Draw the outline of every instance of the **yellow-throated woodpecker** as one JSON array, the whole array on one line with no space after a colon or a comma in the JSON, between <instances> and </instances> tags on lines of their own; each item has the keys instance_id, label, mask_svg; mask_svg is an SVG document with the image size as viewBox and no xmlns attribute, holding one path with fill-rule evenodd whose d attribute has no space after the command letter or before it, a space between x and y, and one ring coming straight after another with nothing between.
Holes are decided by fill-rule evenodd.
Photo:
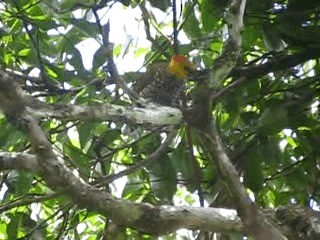
<instances>
[{"instance_id":1,"label":"yellow-throated woodpecker","mask_svg":"<svg viewBox=\"0 0 320 240\"><path fill-rule=\"evenodd\" d=\"M153 64L147 68L147 70L134 86L134 90L138 93L144 98L148 99L153 102L161 105L172 106L179 106L179 102L181 101L184 91L184 86L185 84L183 80L194 70L194 67L190 61L185 57L181 55L176 55L171 58L170 63L157 63Z\"/></svg>"}]
</instances>

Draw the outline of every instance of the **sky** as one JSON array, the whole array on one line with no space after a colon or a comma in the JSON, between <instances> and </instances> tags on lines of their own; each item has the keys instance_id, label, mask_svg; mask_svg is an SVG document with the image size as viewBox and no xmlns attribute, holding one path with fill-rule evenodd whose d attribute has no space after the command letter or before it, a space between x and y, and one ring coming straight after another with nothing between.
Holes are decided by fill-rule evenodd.
<instances>
[{"instance_id":1,"label":"sky","mask_svg":"<svg viewBox=\"0 0 320 240\"><path fill-rule=\"evenodd\" d=\"M101 24L103 25L110 21L110 41L116 45L121 43L123 52L119 56L115 58L115 62L118 68L120 74L139 70L143 65L145 54L139 54L139 50L142 48L151 48L151 43L146 38L145 30L139 7L133 8L129 7L125 7L120 3L118 2L113 5L111 9L106 8L99 11L98 13L101 19ZM91 70L93 55L99 47L99 44L94 38L85 40L76 46L82 54L84 65L87 70ZM152 13L158 22L165 22L167 23L172 21L172 16L155 8L152 8ZM170 35L172 32L172 27L168 26L169 27L162 27L161 32L166 35ZM83 14L80 9L73 14L76 18L82 18ZM179 37L180 42L186 42L187 40L184 34L180 34ZM155 30L151 28L151 34L155 34ZM124 50L129 47L128 51L124 55ZM178 10L178 15L180 14Z\"/></svg>"},{"instance_id":2,"label":"sky","mask_svg":"<svg viewBox=\"0 0 320 240\"><path fill-rule=\"evenodd\" d=\"M121 44L123 50L129 47L129 51L124 55L120 53L120 56L115 58L116 64L120 73L135 71L139 70L143 65L143 56L139 57L135 56L136 49L143 47L149 47L151 46L150 42L146 40L145 31L142 22L138 23L141 18L141 13L138 7L134 9L130 8L131 7L126 8L119 2L113 5L111 9L106 8L99 11L98 13L101 19L101 24L103 25L110 21L110 41L116 45ZM100 45L94 38L90 39L87 39L76 46L80 51L83 57L83 62L86 69L91 69L93 56ZM75 17L83 18L81 10L75 12Z\"/></svg>"}]
</instances>

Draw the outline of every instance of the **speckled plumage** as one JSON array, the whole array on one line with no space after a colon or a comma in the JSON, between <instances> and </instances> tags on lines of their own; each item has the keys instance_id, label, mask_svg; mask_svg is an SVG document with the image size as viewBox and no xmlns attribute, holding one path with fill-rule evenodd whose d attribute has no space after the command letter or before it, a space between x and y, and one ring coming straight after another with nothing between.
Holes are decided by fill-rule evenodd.
<instances>
[{"instance_id":1,"label":"speckled plumage","mask_svg":"<svg viewBox=\"0 0 320 240\"><path fill-rule=\"evenodd\" d=\"M184 81L181 79L179 79L174 75L168 71L168 63L157 63L148 67L146 72L137 82L134 86L134 90L138 93L144 98L149 99L153 102L161 105L170 106L179 106L181 101L182 95L184 91Z\"/></svg>"}]
</instances>

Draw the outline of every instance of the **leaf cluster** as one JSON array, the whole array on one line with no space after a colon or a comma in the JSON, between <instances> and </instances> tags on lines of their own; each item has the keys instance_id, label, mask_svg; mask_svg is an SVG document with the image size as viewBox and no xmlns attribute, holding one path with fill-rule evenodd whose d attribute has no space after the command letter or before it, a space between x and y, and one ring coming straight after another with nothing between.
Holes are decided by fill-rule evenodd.
<instances>
[{"instance_id":1,"label":"leaf cluster","mask_svg":"<svg viewBox=\"0 0 320 240\"><path fill-rule=\"evenodd\" d=\"M219 88L212 102L211 112L219 130L226 150L231 157L246 187L261 207L276 207L293 203L311 207L318 206L320 200L319 177L320 136L319 113L320 5L318 0L262 1L249 0L247 4L241 57L235 69ZM165 16L172 13L169 1L89 1L82 5L79 1L33 1L18 0L0 2L0 67L10 72L27 92L44 102L52 104L60 103L86 105L101 103L133 104L128 97L116 84L107 68L108 63L101 35L104 16L118 4L126 10L137 10L144 6L141 19L134 24L144 22L147 38L151 44L138 47L134 44L125 46L116 42L113 48L115 60L132 54L136 57L143 57L145 63L167 58L174 53L172 42L172 19ZM159 204L179 204L200 205L205 203L221 207L234 207L234 201L224 186L219 170L213 163L215 155L201 132L181 124L166 153L159 156L157 160L116 181L102 184L105 189L124 199ZM41 119L41 125L47 132L57 154L85 180L97 184L102 177L118 173L146 159L159 148L169 134L168 128L152 129L148 127L108 120L101 122L96 121ZM92 213L79 209L61 194L53 195L41 178L35 173L12 170L1 171L1 206L9 206L0 216L0 238L17 239L38 234L49 239L69 238L80 239L101 239L110 221ZM178 28L179 36L185 36L179 45L181 54L189 55L199 70L210 70L216 57L220 54L226 40L225 15L227 1L189 0L182 5ZM19 152L32 152L26 137L0 115L0 151ZM78 48L87 40L94 41L97 45L90 70L85 65L85 57ZM130 229L124 229L120 235L129 239L150 239L151 237ZM135 73L123 76L129 87L136 80ZM188 83L188 97L197 94L195 83ZM143 38L136 35L132 42L137 43ZM166 239L174 239L175 235L168 235Z\"/></svg>"}]
</instances>

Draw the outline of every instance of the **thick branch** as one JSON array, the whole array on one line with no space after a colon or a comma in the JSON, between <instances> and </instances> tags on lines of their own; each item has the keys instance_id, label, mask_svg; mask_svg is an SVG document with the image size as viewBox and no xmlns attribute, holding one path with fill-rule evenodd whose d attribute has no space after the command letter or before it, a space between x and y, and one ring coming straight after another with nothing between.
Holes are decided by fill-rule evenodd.
<instances>
[{"instance_id":1,"label":"thick branch","mask_svg":"<svg viewBox=\"0 0 320 240\"><path fill-rule=\"evenodd\" d=\"M278 240L283 240L287 238L263 216L254 203L249 197L243 185L241 184L239 176L235 168L232 164L230 159L226 153L218 134L216 129L213 125L208 133L208 137L212 145L213 151L215 152L217 161L222 174L223 174L222 178L225 179L228 188L231 193L236 204L237 208L245 229L246 233L258 240L267 240L271 239Z\"/></svg>"},{"instance_id":2,"label":"thick branch","mask_svg":"<svg viewBox=\"0 0 320 240\"><path fill-rule=\"evenodd\" d=\"M157 207L149 206L144 209L144 218L138 221L140 225L153 230L156 235L168 233L172 232L180 228L196 229L200 229L206 231L211 231L214 229L215 232L229 233L242 231L242 225L240 219L236 215L236 211L216 208L203 208L195 207L177 206L179 207L171 206L165 206ZM149 220L148 217L152 217Z\"/></svg>"},{"instance_id":3,"label":"thick branch","mask_svg":"<svg viewBox=\"0 0 320 240\"><path fill-rule=\"evenodd\" d=\"M21 98L17 98L13 93L7 92L7 97L4 101L3 106L9 106L9 110L15 109L15 111L10 111L11 117L14 117L15 113L21 111L21 108L27 107L31 115L36 118L54 118L68 120L103 120L120 121L131 124L144 124L154 126L172 125L179 124L182 120L182 113L179 109L166 106L156 105L151 103L144 105L143 108L131 106L123 106L105 103L97 104L89 106L84 106L69 104L59 104L51 105L38 101L26 93L20 88L15 88ZM0 77L1 77L9 82L16 82L15 76L0 69ZM5 90L8 86L3 86ZM5 101L9 101L8 105ZM6 112L8 110L2 109Z\"/></svg>"},{"instance_id":4,"label":"thick branch","mask_svg":"<svg viewBox=\"0 0 320 240\"><path fill-rule=\"evenodd\" d=\"M39 171L37 160L35 156L31 154L25 153L5 152L0 152L0 171L5 170L14 170L12 169L20 170L24 170L28 171L37 172Z\"/></svg>"},{"instance_id":5,"label":"thick branch","mask_svg":"<svg viewBox=\"0 0 320 240\"><path fill-rule=\"evenodd\" d=\"M283 70L294 67L307 61L316 58L320 57L320 48L316 49L306 49L303 51L297 53L285 55L286 54L279 54L269 59L266 63L254 65L252 64L237 68L231 71L231 76L235 78L244 78L248 80L253 80L272 72L275 72ZM263 60L268 60L266 59L260 59Z\"/></svg>"},{"instance_id":6,"label":"thick branch","mask_svg":"<svg viewBox=\"0 0 320 240\"><path fill-rule=\"evenodd\" d=\"M105 103L88 106L84 106L68 104L49 105L43 104L34 108L30 108L29 110L32 115L37 118L54 118L68 120L93 120L91 119L107 121L105 120L120 121L131 124L145 124L155 126L172 125L179 124L182 120L182 114L179 109L163 106L150 104L142 108L130 106L123 106Z\"/></svg>"}]
</instances>

